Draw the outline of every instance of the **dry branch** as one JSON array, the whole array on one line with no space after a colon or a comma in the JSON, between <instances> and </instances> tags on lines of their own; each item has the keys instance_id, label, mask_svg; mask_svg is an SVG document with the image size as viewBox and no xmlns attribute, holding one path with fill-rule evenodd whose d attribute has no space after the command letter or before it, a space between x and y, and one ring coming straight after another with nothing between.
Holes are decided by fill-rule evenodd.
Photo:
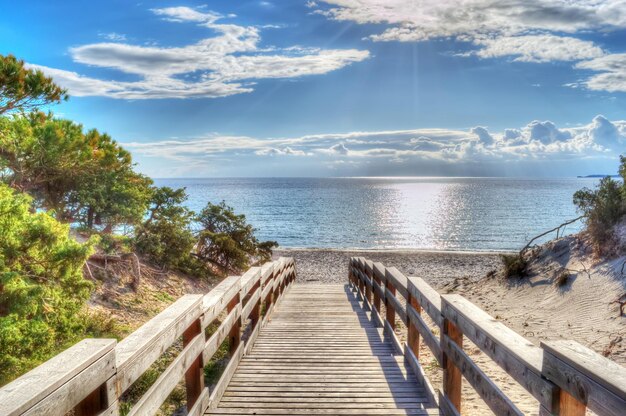
<instances>
[{"instance_id":1,"label":"dry branch","mask_svg":"<svg viewBox=\"0 0 626 416\"><path fill-rule=\"evenodd\" d=\"M565 222L554 228L540 234L532 238L520 252L520 256L527 250L529 249L536 240L549 234L556 231L557 233L557 239L559 234L558 234L561 229L562 228L579 220L585 217L585 215L582 215L576 218Z\"/></svg>"}]
</instances>

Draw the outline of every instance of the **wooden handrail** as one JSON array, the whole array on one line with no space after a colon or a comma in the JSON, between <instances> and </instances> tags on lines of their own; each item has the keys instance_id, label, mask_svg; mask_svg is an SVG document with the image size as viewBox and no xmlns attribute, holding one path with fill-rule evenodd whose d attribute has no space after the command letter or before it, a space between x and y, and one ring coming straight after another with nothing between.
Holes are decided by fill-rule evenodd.
<instances>
[{"instance_id":1,"label":"wooden handrail","mask_svg":"<svg viewBox=\"0 0 626 416\"><path fill-rule=\"evenodd\" d=\"M185 295L120 342L109 339L85 339L0 389L0 416L34 415L63 415L73 409L77 415L115 415L119 413L120 397L166 350L182 337L184 348L130 410L130 415L148 415L155 414L177 384L184 378L187 392L188 415L200 415L219 401L240 359L253 343L260 328L266 322L274 306L289 285L295 280L296 275L294 259L281 257L260 267L253 267L241 276L232 276L225 279L206 295ZM204 386L203 368L227 337L230 337L231 355L229 363L213 391ZM225 311L226 316L212 335L207 338L205 329ZM242 327L248 321L249 337L241 340ZM261 305L265 303L265 315L261 317Z\"/></svg>"},{"instance_id":2,"label":"wooden handrail","mask_svg":"<svg viewBox=\"0 0 626 416\"><path fill-rule=\"evenodd\" d=\"M396 316L406 324L408 333L407 342L400 350L429 392L433 388L424 374L419 361L419 344L422 339L444 370L443 390L438 396L441 412L445 415L458 415L461 407L461 384L463 375L496 415L519 415L523 414L509 397L483 372L463 349L463 337L471 341L540 402L539 415L583 416L587 407L601 416L626 415L626 369L573 341L546 342L536 346L461 296L457 295L440 295L422 279L404 275L395 268L389 268L361 257L352 257L349 266L349 281L372 314L372 321L379 323L394 343L398 343L394 332ZM424 310L439 330L439 339L435 336L421 315ZM381 299L386 309L385 319L381 320ZM405 300L397 299L400 294Z\"/></svg>"}]
</instances>

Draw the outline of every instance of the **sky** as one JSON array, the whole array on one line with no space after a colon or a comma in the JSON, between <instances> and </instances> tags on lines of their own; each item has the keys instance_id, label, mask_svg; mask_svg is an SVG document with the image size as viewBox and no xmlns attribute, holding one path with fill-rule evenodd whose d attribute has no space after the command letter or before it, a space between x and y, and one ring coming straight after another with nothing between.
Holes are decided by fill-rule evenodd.
<instances>
[{"instance_id":1,"label":"sky","mask_svg":"<svg viewBox=\"0 0 626 416\"><path fill-rule=\"evenodd\" d=\"M388 0L148 1L111 0L106 2L62 1L0 1L0 54L14 54L70 91L70 101L49 108L57 115L108 133L132 152L139 170L153 177L316 176L566 176L615 173L620 153L626 154L626 0Z\"/></svg>"}]
</instances>

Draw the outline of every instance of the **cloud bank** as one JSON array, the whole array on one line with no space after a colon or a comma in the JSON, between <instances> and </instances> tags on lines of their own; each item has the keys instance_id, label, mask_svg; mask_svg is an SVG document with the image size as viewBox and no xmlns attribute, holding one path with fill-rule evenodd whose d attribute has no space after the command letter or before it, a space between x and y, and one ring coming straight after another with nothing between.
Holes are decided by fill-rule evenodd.
<instances>
[{"instance_id":1,"label":"cloud bank","mask_svg":"<svg viewBox=\"0 0 626 416\"><path fill-rule=\"evenodd\" d=\"M303 48L296 46L285 48L260 48L260 29L254 26L244 26L222 22L229 18L213 12L200 11L187 7L169 7L151 10L155 15L168 22L194 24L201 26L217 34L193 44L181 47L142 46L125 43L126 37L116 34L105 34L105 39L116 42L94 43L71 48L68 52L75 62L89 66L112 69L122 73L137 76L139 80L129 81L105 80L85 76L75 72L31 64L33 68L40 69L51 76L74 96L100 96L122 99L193 98L215 98L254 91L255 80L274 78L296 78L304 76L324 74L369 58L368 50Z\"/></svg>"},{"instance_id":2,"label":"cloud bank","mask_svg":"<svg viewBox=\"0 0 626 416\"><path fill-rule=\"evenodd\" d=\"M203 170L219 168L224 158L231 160L248 160L260 164L276 160L287 167L292 159L300 167L304 163L327 167L330 173L335 166L350 167L350 172L356 175L368 173L365 167L371 164L384 166L386 170L393 171L393 165L404 164L406 172L425 163L440 166L443 171L456 164L472 165L495 164L503 168L509 163L570 161L614 159L626 147L626 121L611 121L599 114L589 124L575 127L560 128L550 121L535 120L520 128L506 129L500 132L490 132L486 127L478 126L465 130L437 129L425 129L386 131L372 131L310 135L286 138L257 138L246 136L224 136L217 134L195 139L124 143L133 153L143 159L165 159L170 161L167 165L179 166L178 174L185 175L184 166L190 167L197 174L199 169Z\"/></svg>"},{"instance_id":3,"label":"cloud bank","mask_svg":"<svg viewBox=\"0 0 626 416\"><path fill-rule=\"evenodd\" d=\"M452 39L473 44L477 49L462 55L475 55L481 58L512 57L516 61L539 63L557 61L584 61L574 67L581 69L588 69L598 73L579 83L569 85L613 92L626 92L626 54L610 54L591 41L576 37L626 28L626 2L622 0L454 0L447 1L435 0L412 1L400 0L321 0L308 3L313 12L334 20L351 21L361 24L385 24L387 28L371 35L367 38L376 42L418 42L439 39Z\"/></svg>"}]
</instances>

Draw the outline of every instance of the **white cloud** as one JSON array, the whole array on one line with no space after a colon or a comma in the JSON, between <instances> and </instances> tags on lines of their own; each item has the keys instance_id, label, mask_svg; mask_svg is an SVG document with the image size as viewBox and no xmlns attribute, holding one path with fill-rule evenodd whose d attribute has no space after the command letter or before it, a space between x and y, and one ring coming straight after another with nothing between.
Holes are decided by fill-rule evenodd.
<instances>
[{"instance_id":1,"label":"white cloud","mask_svg":"<svg viewBox=\"0 0 626 416\"><path fill-rule=\"evenodd\" d=\"M576 68L590 70L599 73L592 76L587 80L582 82L583 85L592 90L596 90L614 92L626 92L626 52L619 54L613 54L607 55L585 62L581 62L576 65Z\"/></svg>"},{"instance_id":2,"label":"white cloud","mask_svg":"<svg viewBox=\"0 0 626 416\"><path fill-rule=\"evenodd\" d=\"M255 153L256 155L265 156L286 155L299 156L305 156L307 155L304 151L290 148L291 147L284 147L283 149L273 148L269 148L258 150Z\"/></svg>"},{"instance_id":3,"label":"white cloud","mask_svg":"<svg viewBox=\"0 0 626 416\"><path fill-rule=\"evenodd\" d=\"M622 0L453 0L448 1L436 0L410 1L402 0L318 0L314 12L335 20L352 21L361 24L382 24L388 27L371 35L367 38L377 42L416 42L437 39L452 39L474 45L476 49L458 55L465 56L475 55L481 58L513 57L515 61L542 63L556 61L583 61L575 67L600 72L586 80L567 86L581 86L594 90L602 90L611 92L626 91L626 54L604 55L605 51L593 42L575 37L580 35L626 29L626 3Z\"/></svg>"},{"instance_id":4,"label":"white cloud","mask_svg":"<svg viewBox=\"0 0 626 416\"><path fill-rule=\"evenodd\" d=\"M492 38L477 39L473 42L482 47L475 54L482 58L488 58L508 56L516 56L515 61L532 62L567 61L576 61L595 58L603 55L603 50L592 42L565 36L557 36L549 34L536 35L508 36Z\"/></svg>"},{"instance_id":5,"label":"white cloud","mask_svg":"<svg viewBox=\"0 0 626 416\"><path fill-rule=\"evenodd\" d=\"M528 124L524 129L527 137L527 141L538 141L544 144L547 144L559 141L564 141L569 139L572 137L572 133L567 130L561 130L557 128L555 124L549 121L539 121L535 120Z\"/></svg>"},{"instance_id":6,"label":"white cloud","mask_svg":"<svg viewBox=\"0 0 626 416\"><path fill-rule=\"evenodd\" d=\"M182 6L180 7L172 7L151 9L152 12L160 16L164 16L165 20L176 22L193 22L212 23L218 20L221 16L220 14L212 12L203 12L187 7Z\"/></svg>"},{"instance_id":7,"label":"white cloud","mask_svg":"<svg viewBox=\"0 0 626 416\"><path fill-rule=\"evenodd\" d=\"M537 31L574 33L586 29L626 27L626 17L623 0L581 0L577 1L563 0L510 0L504 2L500 0L453 0L449 1L425 0L420 2L401 0L321 0L331 7L318 9L319 13L338 20L348 20L363 24L368 23L387 24L391 27L379 34L373 35L372 39L378 41L415 41L448 37L464 39L488 35L499 35L512 36Z\"/></svg>"},{"instance_id":8,"label":"white cloud","mask_svg":"<svg viewBox=\"0 0 626 416\"><path fill-rule=\"evenodd\" d=\"M112 32L108 33L100 33L99 36L107 40L117 42L126 41L127 39L126 35L117 33L115 32Z\"/></svg>"},{"instance_id":9,"label":"white cloud","mask_svg":"<svg viewBox=\"0 0 626 416\"><path fill-rule=\"evenodd\" d=\"M490 145L494 143L494 139L491 134L490 134L486 128L479 126L478 126L471 129L470 132L476 136L480 142L486 145Z\"/></svg>"},{"instance_id":10,"label":"white cloud","mask_svg":"<svg viewBox=\"0 0 626 416\"><path fill-rule=\"evenodd\" d=\"M56 82L68 89L71 95L82 96L93 95L124 99L189 98L201 97L210 98L221 97L253 91L255 80L274 78L295 78L304 76L324 74L369 58L369 52L365 50L349 49L321 49L294 47L279 49L262 49L259 44L261 39L258 27L219 23L224 17L216 13L183 7L152 9L152 12L170 22L191 22L212 29L217 35L187 46L177 47L144 46L111 42L82 45L70 49L70 54L75 62L95 67L108 68L128 74L136 75L141 79L133 81L102 80L59 69L33 65L54 78Z\"/></svg>"},{"instance_id":11,"label":"white cloud","mask_svg":"<svg viewBox=\"0 0 626 416\"><path fill-rule=\"evenodd\" d=\"M626 121L610 121L599 114L587 125L575 127L559 128L551 121L533 121L520 128L506 129L501 132L489 132L486 128L478 126L468 130L426 129L369 132L365 131L280 138L257 138L246 136L223 136L216 134L201 139L124 143L138 157L162 158L195 166L204 160L208 165L213 157L230 155L258 157L279 156L287 158L293 156L307 156L306 161L325 164L339 160L363 163L418 163L426 161L445 165L458 162L469 163L504 163L534 160L554 161L613 158L622 151L626 142ZM349 148L343 143L351 143Z\"/></svg>"},{"instance_id":12,"label":"white cloud","mask_svg":"<svg viewBox=\"0 0 626 416\"><path fill-rule=\"evenodd\" d=\"M349 150L343 143L339 143L337 144L332 146L328 149L330 153L335 154L343 155L347 155L349 154Z\"/></svg>"}]
</instances>

